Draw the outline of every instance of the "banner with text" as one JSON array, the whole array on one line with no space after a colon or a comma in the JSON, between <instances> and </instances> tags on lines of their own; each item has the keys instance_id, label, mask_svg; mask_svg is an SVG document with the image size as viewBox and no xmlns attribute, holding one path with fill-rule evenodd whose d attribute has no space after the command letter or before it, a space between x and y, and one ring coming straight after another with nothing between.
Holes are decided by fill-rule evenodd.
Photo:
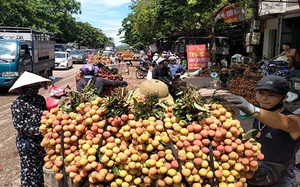
<instances>
[{"instance_id":1,"label":"banner with text","mask_svg":"<svg viewBox=\"0 0 300 187\"><path fill-rule=\"evenodd\" d=\"M243 14L243 9L241 5L238 3L236 3L232 5L229 5L223 8L216 17L215 20L222 19L227 23L238 22L238 21L242 21L244 18L242 12Z\"/></svg>"},{"instance_id":2,"label":"banner with text","mask_svg":"<svg viewBox=\"0 0 300 187\"><path fill-rule=\"evenodd\" d=\"M207 67L207 64L210 60L210 56L209 51L207 51L205 43L204 45L188 45L186 46L187 50L187 54L188 70L196 70L202 67Z\"/></svg>"}]
</instances>

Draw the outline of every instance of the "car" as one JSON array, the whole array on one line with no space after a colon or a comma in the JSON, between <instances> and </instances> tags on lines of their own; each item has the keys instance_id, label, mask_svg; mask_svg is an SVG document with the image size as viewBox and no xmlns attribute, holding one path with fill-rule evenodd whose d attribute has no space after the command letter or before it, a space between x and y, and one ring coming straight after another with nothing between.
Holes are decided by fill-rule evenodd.
<instances>
[{"instance_id":1,"label":"car","mask_svg":"<svg viewBox=\"0 0 300 187\"><path fill-rule=\"evenodd\" d=\"M73 62L68 52L55 52L55 68L53 69L68 69L73 67Z\"/></svg>"},{"instance_id":2,"label":"car","mask_svg":"<svg viewBox=\"0 0 300 187\"><path fill-rule=\"evenodd\" d=\"M65 51L65 47L61 44L55 44L55 51L60 51L61 52Z\"/></svg>"},{"instance_id":3,"label":"car","mask_svg":"<svg viewBox=\"0 0 300 187\"><path fill-rule=\"evenodd\" d=\"M70 55L72 59L73 63L84 63L82 64L86 63L86 54L87 56L86 50L82 50L78 49L76 50L72 50L70 53Z\"/></svg>"}]
</instances>

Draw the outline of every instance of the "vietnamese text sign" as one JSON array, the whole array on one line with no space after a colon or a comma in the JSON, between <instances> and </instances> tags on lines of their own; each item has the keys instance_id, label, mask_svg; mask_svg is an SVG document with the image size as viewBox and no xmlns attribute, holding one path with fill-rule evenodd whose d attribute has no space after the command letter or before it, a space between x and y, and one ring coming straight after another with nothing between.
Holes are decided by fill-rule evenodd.
<instances>
[{"instance_id":1,"label":"vietnamese text sign","mask_svg":"<svg viewBox=\"0 0 300 187\"><path fill-rule=\"evenodd\" d=\"M203 45L188 45L186 46L187 50L187 55L188 69L190 70L194 70L198 69L202 67L206 67L209 60L210 60L210 56L207 50L206 51L206 46L205 44Z\"/></svg>"},{"instance_id":2,"label":"vietnamese text sign","mask_svg":"<svg viewBox=\"0 0 300 187\"><path fill-rule=\"evenodd\" d=\"M220 19L225 19L223 20L227 23L230 23L239 21L243 20L242 7L239 3L234 3L236 4L226 6L226 7L222 9L223 10L217 15L215 19L217 20Z\"/></svg>"}]
</instances>

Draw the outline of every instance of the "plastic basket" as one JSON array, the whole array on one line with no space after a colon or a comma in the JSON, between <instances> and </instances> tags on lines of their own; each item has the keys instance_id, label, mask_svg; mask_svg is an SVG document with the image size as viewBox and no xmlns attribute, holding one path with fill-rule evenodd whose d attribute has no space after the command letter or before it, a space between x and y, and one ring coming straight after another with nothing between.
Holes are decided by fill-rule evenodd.
<instances>
[{"instance_id":1,"label":"plastic basket","mask_svg":"<svg viewBox=\"0 0 300 187\"><path fill-rule=\"evenodd\" d=\"M45 169L47 168L43 167L44 183L45 187L63 187L63 183L61 181L57 181L55 178L55 173L54 171L50 169Z\"/></svg>"},{"instance_id":2,"label":"plastic basket","mask_svg":"<svg viewBox=\"0 0 300 187\"><path fill-rule=\"evenodd\" d=\"M47 168L43 167L44 179L44 183L45 187L67 187L63 185L63 180L59 181L58 182L55 178L55 173L54 171L50 169L45 169ZM67 183L68 187L85 187L90 185L85 184L87 183L81 184L74 184L71 178L68 175L67 179Z\"/></svg>"}]
</instances>

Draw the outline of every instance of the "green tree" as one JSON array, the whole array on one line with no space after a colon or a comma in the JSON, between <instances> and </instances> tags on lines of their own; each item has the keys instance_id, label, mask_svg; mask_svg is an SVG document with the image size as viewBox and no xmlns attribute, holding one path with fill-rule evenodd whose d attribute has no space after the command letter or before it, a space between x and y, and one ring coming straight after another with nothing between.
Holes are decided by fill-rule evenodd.
<instances>
[{"instance_id":1,"label":"green tree","mask_svg":"<svg viewBox=\"0 0 300 187\"><path fill-rule=\"evenodd\" d=\"M122 23L122 27L119 31L119 34L124 32L123 42L133 46L141 46L150 44L156 42L167 40L172 37L175 37L181 35L189 36L210 35L214 32L222 31L231 25L226 24L221 20L215 22L212 12L217 12L227 5L231 3L240 2L246 9L248 14L248 8L249 2L238 0L230 0L230 2L226 0L207 0L209 1L197 0L177 1L171 0L136 0L131 7L132 13L125 18ZM215 30L212 30L213 26Z\"/></svg>"},{"instance_id":2,"label":"green tree","mask_svg":"<svg viewBox=\"0 0 300 187\"><path fill-rule=\"evenodd\" d=\"M76 28L77 34L76 40L75 41L78 45L79 46L87 46L90 48L96 48L103 47L108 43L112 42L112 38L108 38L102 31L101 29L97 29L93 27L88 23L84 22L77 22Z\"/></svg>"},{"instance_id":3,"label":"green tree","mask_svg":"<svg viewBox=\"0 0 300 187\"><path fill-rule=\"evenodd\" d=\"M105 44L113 42L111 38L106 37L102 30L94 28L88 23L77 22L72 15L81 14L80 6L81 6L80 2L73 0L21 0L23 1L15 0L0 0L0 25L5 26L28 27L35 29L52 32L55 33L57 41L62 42L72 42L76 41L82 45L93 47L103 47Z\"/></svg>"},{"instance_id":4,"label":"green tree","mask_svg":"<svg viewBox=\"0 0 300 187\"><path fill-rule=\"evenodd\" d=\"M34 7L34 1L32 0L26 0L22 1L12 0L9 1L5 0L0 0L0 25L19 26L23 27L26 26L30 25L31 27L31 23L35 20L34 18L36 13L36 9Z\"/></svg>"}]
</instances>

